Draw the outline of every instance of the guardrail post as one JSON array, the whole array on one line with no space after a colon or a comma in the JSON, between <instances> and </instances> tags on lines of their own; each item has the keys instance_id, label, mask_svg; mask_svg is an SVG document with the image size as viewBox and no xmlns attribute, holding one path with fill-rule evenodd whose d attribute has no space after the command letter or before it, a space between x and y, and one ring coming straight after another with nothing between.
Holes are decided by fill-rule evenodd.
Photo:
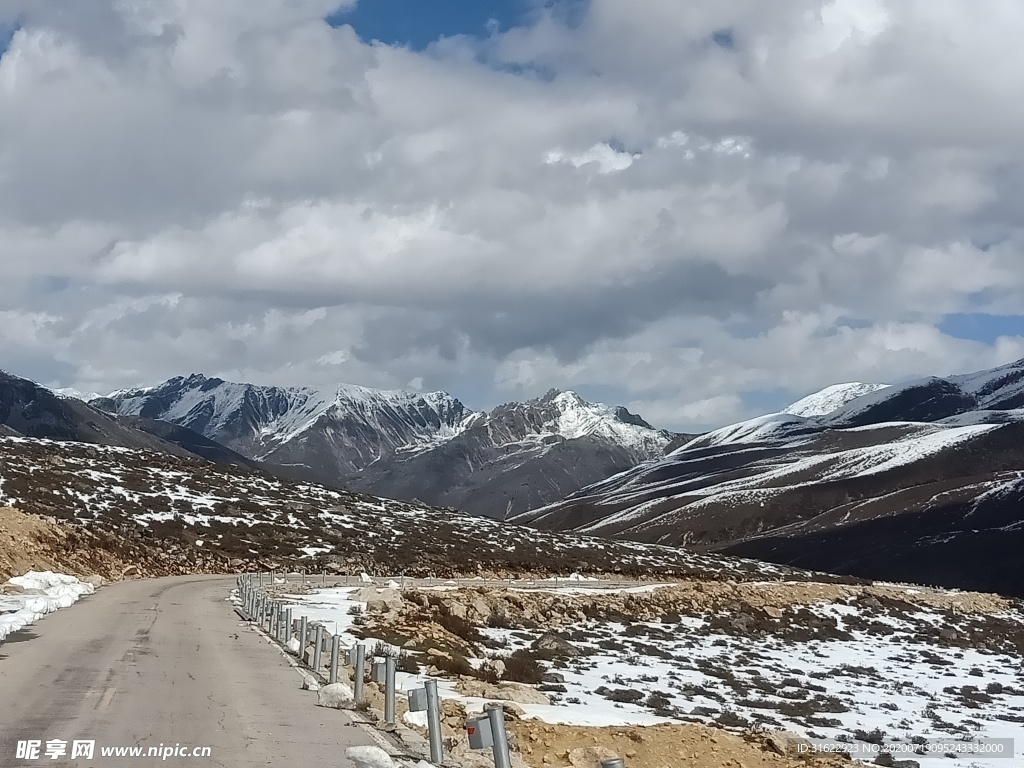
<instances>
[{"instance_id":1,"label":"guardrail post","mask_svg":"<svg viewBox=\"0 0 1024 768\"><path fill-rule=\"evenodd\" d=\"M317 624L315 631L315 639L312 670L318 675L320 674L321 651L324 628L322 624Z\"/></svg>"},{"instance_id":2,"label":"guardrail post","mask_svg":"<svg viewBox=\"0 0 1024 768\"><path fill-rule=\"evenodd\" d=\"M291 608L287 608L285 614L286 615L285 622L285 643L287 644L291 639L293 635L292 614L293 612Z\"/></svg>"},{"instance_id":3,"label":"guardrail post","mask_svg":"<svg viewBox=\"0 0 1024 768\"><path fill-rule=\"evenodd\" d=\"M363 702L365 667L365 645L359 644L356 648L355 677L354 682L354 701L357 706Z\"/></svg>"},{"instance_id":4,"label":"guardrail post","mask_svg":"<svg viewBox=\"0 0 1024 768\"><path fill-rule=\"evenodd\" d=\"M505 721L503 704L493 704L488 708L487 715L490 722L493 739L493 756L496 768L511 768L511 759L509 749L508 736Z\"/></svg>"},{"instance_id":5,"label":"guardrail post","mask_svg":"<svg viewBox=\"0 0 1024 768\"><path fill-rule=\"evenodd\" d=\"M430 762L436 765L443 765L443 751L441 725L441 710L437 684L435 679L426 680L424 685L427 703L427 718L430 753Z\"/></svg>"},{"instance_id":6,"label":"guardrail post","mask_svg":"<svg viewBox=\"0 0 1024 768\"><path fill-rule=\"evenodd\" d=\"M335 634L332 639L329 683L333 684L338 682L338 675L340 656L340 647L341 639L340 635Z\"/></svg>"},{"instance_id":7,"label":"guardrail post","mask_svg":"<svg viewBox=\"0 0 1024 768\"><path fill-rule=\"evenodd\" d=\"M308 618L304 614L300 619L300 625L299 634L300 640L299 659L304 662L304 654L307 643L308 635Z\"/></svg>"},{"instance_id":8,"label":"guardrail post","mask_svg":"<svg viewBox=\"0 0 1024 768\"><path fill-rule=\"evenodd\" d=\"M614 758L601 761L601 768L625 768L625 763L624 759L620 758Z\"/></svg>"},{"instance_id":9,"label":"guardrail post","mask_svg":"<svg viewBox=\"0 0 1024 768\"><path fill-rule=\"evenodd\" d=\"M396 725L396 676L397 660L395 656L389 654L385 659L386 669L385 698L384 720L387 725Z\"/></svg>"}]
</instances>

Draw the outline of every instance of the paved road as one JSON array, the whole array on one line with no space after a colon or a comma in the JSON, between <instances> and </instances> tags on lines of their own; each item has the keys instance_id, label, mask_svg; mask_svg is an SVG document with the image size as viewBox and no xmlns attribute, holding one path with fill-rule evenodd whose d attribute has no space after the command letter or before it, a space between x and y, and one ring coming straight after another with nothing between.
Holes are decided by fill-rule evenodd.
<instances>
[{"instance_id":1,"label":"paved road","mask_svg":"<svg viewBox=\"0 0 1024 768\"><path fill-rule=\"evenodd\" d=\"M342 712L315 707L314 694L299 690L300 677L275 647L244 626L225 599L234 582L234 577L191 576L127 582L108 586L73 606L50 615L0 645L0 767L38 765L105 767L109 765L166 766L351 766L344 756L344 747L374 742ZM161 746L211 747L212 757L100 757L100 746ZM44 742L39 760L16 759L18 740L39 739ZM97 741L94 760L70 759L71 742L76 739ZM67 740L69 754L54 760L45 757L45 740Z\"/></svg>"}]
</instances>

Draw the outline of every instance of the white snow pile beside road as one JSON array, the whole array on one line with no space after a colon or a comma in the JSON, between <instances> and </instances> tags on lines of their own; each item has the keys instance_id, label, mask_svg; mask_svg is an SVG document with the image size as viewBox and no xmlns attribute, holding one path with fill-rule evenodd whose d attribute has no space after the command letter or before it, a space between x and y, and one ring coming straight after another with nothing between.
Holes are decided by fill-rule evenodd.
<instances>
[{"instance_id":1,"label":"white snow pile beside road","mask_svg":"<svg viewBox=\"0 0 1024 768\"><path fill-rule=\"evenodd\" d=\"M33 572L17 577L13 577L0 587L0 641L46 614L73 604L83 596L95 592L95 587L72 576L50 572Z\"/></svg>"}]
</instances>

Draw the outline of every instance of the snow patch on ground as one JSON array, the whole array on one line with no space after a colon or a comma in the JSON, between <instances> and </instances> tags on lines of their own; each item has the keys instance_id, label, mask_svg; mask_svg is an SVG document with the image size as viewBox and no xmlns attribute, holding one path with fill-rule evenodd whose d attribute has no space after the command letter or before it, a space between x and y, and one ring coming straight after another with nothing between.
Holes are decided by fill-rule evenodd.
<instances>
[{"instance_id":1,"label":"snow patch on ground","mask_svg":"<svg viewBox=\"0 0 1024 768\"><path fill-rule=\"evenodd\" d=\"M944 613L923 608L905 615L877 613L851 601L807 606L807 618L833 623L840 637L819 636L803 641L767 634L720 631L731 615L683 616L677 623L588 621L562 628L584 655L554 669L564 678L565 693L554 695L551 705L521 704L526 716L548 723L588 726L648 725L693 720L715 724L723 716L743 718L747 723L788 729L816 739L884 731L887 740L916 736L937 739L1015 738L1013 760L973 758L962 763L977 768L1024 765L1024 657L982 648L962 648L921 640L921 626L946 627L949 619ZM347 646L360 642L372 648L380 641L351 635L352 607L365 608L351 599L355 587L290 597L292 610L315 616L340 629ZM529 647L542 630L481 628L481 632L504 646L498 656ZM453 681L438 679L441 696L461 701L470 709L480 709L487 701L455 692ZM423 685L424 676L398 673L398 689L403 692ZM948 765L948 758L914 755L923 768ZM1024 628L1024 616L1014 610L999 617ZM407 724L423 726L422 712L406 716ZM551 591L574 594L592 591L573 586ZM609 698L609 691L619 691L618 701Z\"/></svg>"},{"instance_id":2,"label":"snow patch on ground","mask_svg":"<svg viewBox=\"0 0 1024 768\"><path fill-rule=\"evenodd\" d=\"M91 584L80 581L77 577L51 572L32 572L10 579L5 584L25 589L27 593L0 594L0 641L45 615L61 608L69 607L85 595L94 593L95 589Z\"/></svg>"}]
</instances>

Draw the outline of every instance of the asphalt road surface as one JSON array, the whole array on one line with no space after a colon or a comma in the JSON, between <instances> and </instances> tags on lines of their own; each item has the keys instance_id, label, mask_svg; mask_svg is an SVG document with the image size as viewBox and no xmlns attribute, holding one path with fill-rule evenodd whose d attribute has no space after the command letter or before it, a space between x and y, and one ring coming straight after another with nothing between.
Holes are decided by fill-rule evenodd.
<instances>
[{"instance_id":1,"label":"asphalt road surface","mask_svg":"<svg viewBox=\"0 0 1024 768\"><path fill-rule=\"evenodd\" d=\"M315 707L315 694L299 690L300 676L275 647L243 625L226 599L235 577L188 576L125 582L104 587L71 607L49 615L0 644L0 766L179 766L183 768L271 766L350 766L345 747L375 743L367 732L352 723L343 712ZM102 747L143 747L162 747L184 756L101 757ZM37 760L17 757L18 741L41 741ZM76 741L96 741L92 760L71 756ZM65 755L49 760L46 741L67 741ZM196 748L209 747L210 757L187 754Z\"/></svg>"}]
</instances>

